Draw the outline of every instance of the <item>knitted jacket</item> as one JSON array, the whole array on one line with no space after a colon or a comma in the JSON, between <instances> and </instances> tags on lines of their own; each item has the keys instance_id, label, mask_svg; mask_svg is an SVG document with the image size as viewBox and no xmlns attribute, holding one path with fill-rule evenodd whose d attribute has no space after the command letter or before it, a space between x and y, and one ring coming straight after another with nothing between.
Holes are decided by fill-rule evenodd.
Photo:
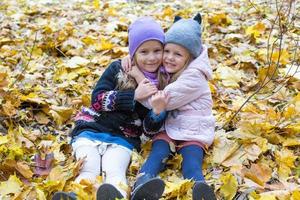
<instances>
[{"instance_id":1,"label":"knitted jacket","mask_svg":"<svg viewBox=\"0 0 300 200\"><path fill-rule=\"evenodd\" d=\"M104 72L97 83L92 93L92 104L90 108L83 108L81 112L79 112L75 118L75 127L71 134L73 138L84 131L90 131L98 133L108 133L114 136L118 136L124 139L131 144L138 150L140 149L140 136L144 133L151 135L160 129L163 124L165 117L161 118L154 118L155 115L148 109L138 102L134 100L135 89L118 90L118 81L123 73L119 73L122 69L120 60L112 62Z\"/></svg>"}]
</instances>

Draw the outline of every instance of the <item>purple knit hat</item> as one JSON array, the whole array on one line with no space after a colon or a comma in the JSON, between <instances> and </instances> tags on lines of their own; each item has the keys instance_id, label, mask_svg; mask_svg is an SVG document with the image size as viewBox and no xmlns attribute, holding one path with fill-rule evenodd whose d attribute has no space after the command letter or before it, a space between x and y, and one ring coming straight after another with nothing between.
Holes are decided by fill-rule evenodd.
<instances>
[{"instance_id":1,"label":"purple knit hat","mask_svg":"<svg viewBox=\"0 0 300 200\"><path fill-rule=\"evenodd\" d=\"M140 45L144 42L151 40L156 40L164 44L164 33L162 28L153 18L149 17L142 17L133 22L129 27L128 31L129 49L130 58L132 59L136 51Z\"/></svg>"}]
</instances>

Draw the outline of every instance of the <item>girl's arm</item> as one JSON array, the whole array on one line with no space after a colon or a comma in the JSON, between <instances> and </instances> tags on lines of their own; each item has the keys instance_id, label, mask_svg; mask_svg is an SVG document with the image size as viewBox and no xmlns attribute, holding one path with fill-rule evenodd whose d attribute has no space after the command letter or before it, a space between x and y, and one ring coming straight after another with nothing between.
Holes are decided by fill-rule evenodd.
<instances>
[{"instance_id":1,"label":"girl's arm","mask_svg":"<svg viewBox=\"0 0 300 200\"><path fill-rule=\"evenodd\" d=\"M205 75L199 70L195 69L186 69L180 76L176 81L166 86L163 91L168 95L169 99L166 109L168 111L172 110L177 109L187 104L188 104L198 98L202 95L206 93L210 93L208 82ZM140 101L139 102L144 106L150 109L152 108L150 101L150 96L148 99L144 99Z\"/></svg>"},{"instance_id":2,"label":"girl's arm","mask_svg":"<svg viewBox=\"0 0 300 200\"><path fill-rule=\"evenodd\" d=\"M132 66L130 70L131 71L126 72L135 79L138 84L144 79L146 78L142 72L141 72L137 66Z\"/></svg>"},{"instance_id":3,"label":"girl's arm","mask_svg":"<svg viewBox=\"0 0 300 200\"><path fill-rule=\"evenodd\" d=\"M151 134L155 133L160 130L163 125L165 120L167 116L167 113L165 109L169 100L169 98L163 91L158 91L156 94L152 95L151 99L150 97L150 103L152 107L152 110L150 111L149 112L145 118L143 124L145 132L151 135Z\"/></svg>"},{"instance_id":4,"label":"girl's arm","mask_svg":"<svg viewBox=\"0 0 300 200\"><path fill-rule=\"evenodd\" d=\"M132 66L130 56L128 55L124 57L121 59L121 65L123 69L123 71L127 72L126 73L130 71Z\"/></svg>"},{"instance_id":5,"label":"girl's arm","mask_svg":"<svg viewBox=\"0 0 300 200\"><path fill-rule=\"evenodd\" d=\"M92 106L95 111L133 111L135 106L135 101L144 98L148 97L156 92L156 90L144 81L134 90L127 90L123 91L115 89L117 85L117 75L121 69L121 65L119 61L115 61L106 69L97 83L95 88L92 93Z\"/></svg>"},{"instance_id":6,"label":"girl's arm","mask_svg":"<svg viewBox=\"0 0 300 200\"><path fill-rule=\"evenodd\" d=\"M144 74L142 73L136 65L132 65L132 63L129 55L121 59L121 65L124 72L125 70L125 73L127 73L135 79L138 84L145 78Z\"/></svg>"},{"instance_id":7,"label":"girl's arm","mask_svg":"<svg viewBox=\"0 0 300 200\"><path fill-rule=\"evenodd\" d=\"M125 57L121 59L121 63L123 71L124 71L129 74L135 79L137 83L140 83L145 77L143 73L139 70L137 66L132 66L132 65L131 61L130 56L125 56ZM151 107L149 103L150 98L149 98L147 99L146 99L139 101L141 104L149 109L151 109Z\"/></svg>"},{"instance_id":8,"label":"girl's arm","mask_svg":"<svg viewBox=\"0 0 300 200\"><path fill-rule=\"evenodd\" d=\"M163 111L157 115L151 109L147 115L144 120L143 122L143 126L144 130L147 134L152 135L158 132L162 127L167 116L167 112L165 111Z\"/></svg>"}]
</instances>

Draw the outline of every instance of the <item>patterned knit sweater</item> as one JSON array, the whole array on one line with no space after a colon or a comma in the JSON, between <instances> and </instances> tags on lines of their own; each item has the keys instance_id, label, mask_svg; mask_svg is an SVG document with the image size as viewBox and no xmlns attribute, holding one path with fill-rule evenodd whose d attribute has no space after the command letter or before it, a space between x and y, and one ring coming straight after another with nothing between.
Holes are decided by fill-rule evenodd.
<instances>
[{"instance_id":1,"label":"patterned knit sweater","mask_svg":"<svg viewBox=\"0 0 300 200\"><path fill-rule=\"evenodd\" d=\"M81 112L79 112L75 118L75 127L71 134L73 138L84 131L90 131L98 133L108 133L114 136L118 136L124 139L131 144L138 150L140 149L140 136L144 133L148 136L152 135L160 129L167 115L163 114L157 118L152 112L152 111L146 108L134 100L135 89L127 90L117 90L118 78L121 78L119 73L122 69L120 60L111 63L102 75L92 93L92 104L90 108L83 108Z\"/></svg>"}]
</instances>

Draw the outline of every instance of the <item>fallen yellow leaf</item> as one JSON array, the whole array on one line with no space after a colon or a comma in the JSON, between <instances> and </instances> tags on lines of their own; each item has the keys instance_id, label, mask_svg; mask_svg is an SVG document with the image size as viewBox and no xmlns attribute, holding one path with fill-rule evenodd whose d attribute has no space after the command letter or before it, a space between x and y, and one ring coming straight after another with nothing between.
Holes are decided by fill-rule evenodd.
<instances>
[{"instance_id":1,"label":"fallen yellow leaf","mask_svg":"<svg viewBox=\"0 0 300 200\"><path fill-rule=\"evenodd\" d=\"M229 14L223 13L218 13L220 14L215 14L209 18L209 22L212 24L223 26L225 27L226 26L230 25L232 22L231 18L227 15Z\"/></svg>"},{"instance_id":2,"label":"fallen yellow leaf","mask_svg":"<svg viewBox=\"0 0 300 200\"><path fill-rule=\"evenodd\" d=\"M0 136L0 145L5 144L9 141L7 137L8 136Z\"/></svg>"},{"instance_id":3,"label":"fallen yellow leaf","mask_svg":"<svg viewBox=\"0 0 300 200\"><path fill-rule=\"evenodd\" d=\"M71 116L73 113L73 109L71 108L69 108L61 106L56 106L52 105L50 108L52 109L49 112L55 121L58 125L62 125L65 121L69 120Z\"/></svg>"},{"instance_id":4,"label":"fallen yellow leaf","mask_svg":"<svg viewBox=\"0 0 300 200\"><path fill-rule=\"evenodd\" d=\"M229 173L224 173L220 178L222 185L220 188L220 191L223 196L225 200L232 200L235 195L237 191L237 189L238 183L236 179L233 175Z\"/></svg>"},{"instance_id":5,"label":"fallen yellow leaf","mask_svg":"<svg viewBox=\"0 0 300 200\"><path fill-rule=\"evenodd\" d=\"M18 195L22 190L23 185L22 183L16 175L11 175L8 180L0 183L0 192L1 196L5 196L9 194Z\"/></svg>"},{"instance_id":6,"label":"fallen yellow leaf","mask_svg":"<svg viewBox=\"0 0 300 200\"><path fill-rule=\"evenodd\" d=\"M279 51L275 51L272 55L271 60L275 63L279 62L280 64L285 65L289 63L290 62L289 58L290 60L290 55L288 51L285 49L283 49Z\"/></svg>"},{"instance_id":7,"label":"fallen yellow leaf","mask_svg":"<svg viewBox=\"0 0 300 200\"><path fill-rule=\"evenodd\" d=\"M251 35L255 38L257 38L263 34L266 29L265 25L263 24L265 23L259 22L258 23L252 26L248 27L247 26L246 33L246 34Z\"/></svg>"},{"instance_id":8,"label":"fallen yellow leaf","mask_svg":"<svg viewBox=\"0 0 300 200\"><path fill-rule=\"evenodd\" d=\"M239 84L238 84L244 76L242 72L240 70L236 70L226 66L218 66L217 70L216 71L216 78L221 80L223 85L227 87L238 88L239 86Z\"/></svg>"},{"instance_id":9,"label":"fallen yellow leaf","mask_svg":"<svg viewBox=\"0 0 300 200\"><path fill-rule=\"evenodd\" d=\"M242 171L242 172L244 175L246 177L250 179L256 183L262 186L271 178L272 174L272 170L267 165L263 164L252 164L250 169L244 168Z\"/></svg>"},{"instance_id":10,"label":"fallen yellow leaf","mask_svg":"<svg viewBox=\"0 0 300 200\"><path fill-rule=\"evenodd\" d=\"M26 178L28 178L26 179L32 178L33 174L33 173L28 165L24 162L17 162L16 169L19 172Z\"/></svg>"},{"instance_id":11,"label":"fallen yellow leaf","mask_svg":"<svg viewBox=\"0 0 300 200\"><path fill-rule=\"evenodd\" d=\"M300 190L296 190L292 192L292 199L290 200L299 200L300 198Z\"/></svg>"}]
</instances>

